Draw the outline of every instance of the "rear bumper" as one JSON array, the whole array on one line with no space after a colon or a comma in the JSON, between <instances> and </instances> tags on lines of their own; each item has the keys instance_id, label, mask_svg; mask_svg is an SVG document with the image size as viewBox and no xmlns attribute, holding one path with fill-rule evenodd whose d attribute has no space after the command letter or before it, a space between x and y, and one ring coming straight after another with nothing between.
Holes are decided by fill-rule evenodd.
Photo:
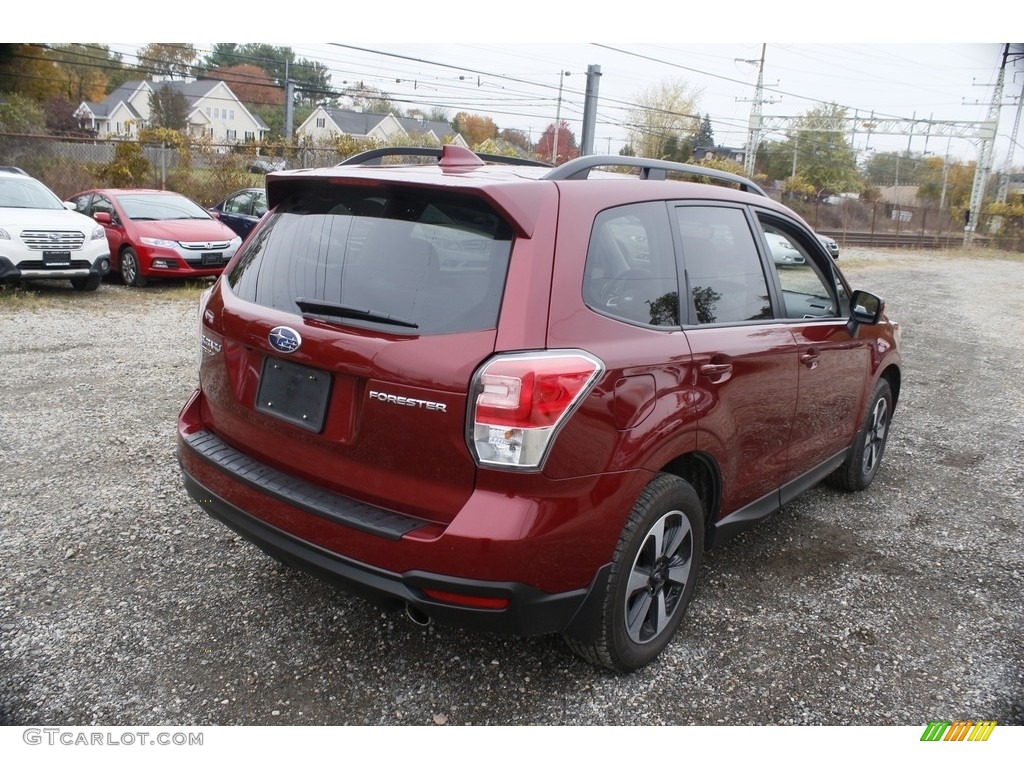
<instances>
[{"instance_id":1,"label":"rear bumper","mask_svg":"<svg viewBox=\"0 0 1024 768\"><path fill-rule=\"evenodd\" d=\"M347 591L383 604L408 606L439 622L481 631L521 635L560 633L585 641L592 640L602 610L614 536L606 549L586 537L577 507L566 524L552 531L550 518L537 529L536 499L481 492L448 527L367 504L282 472L233 448L204 427L198 417L200 396L197 392L181 412L178 434L178 456L186 489L204 511L277 559L341 586ZM543 578L560 580L565 586L542 588ZM566 567L576 567L578 575L565 575Z\"/></svg>"},{"instance_id":2,"label":"rear bumper","mask_svg":"<svg viewBox=\"0 0 1024 768\"><path fill-rule=\"evenodd\" d=\"M598 610L597 600L588 597L602 594L607 575L607 567L599 572L590 588L554 595L544 593L524 584L463 579L420 571L394 573L351 560L288 534L240 510L200 484L185 471L183 480L187 491L210 516L227 526L274 558L342 587L346 591L384 605L397 606L406 605L439 622L478 631L520 635L563 633L585 640L591 639L594 611ZM428 598L424 589L508 601L505 609L485 609L452 605Z\"/></svg>"}]
</instances>

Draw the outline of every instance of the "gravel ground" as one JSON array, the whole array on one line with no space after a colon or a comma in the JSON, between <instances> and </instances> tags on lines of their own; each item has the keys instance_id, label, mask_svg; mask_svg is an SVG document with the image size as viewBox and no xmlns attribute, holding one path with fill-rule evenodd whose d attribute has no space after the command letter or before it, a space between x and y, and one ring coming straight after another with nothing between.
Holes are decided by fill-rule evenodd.
<instances>
[{"instance_id":1,"label":"gravel ground","mask_svg":"<svg viewBox=\"0 0 1024 768\"><path fill-rule=\"evenodd\" d=\"M902 323L905 382L883 468L869 491L849 495L821 486L705 558L700 586L680 634L656 663L628 677L615 676L574 658L558 637L523 639L472 634L446 627L423 628L279 565L206 516L183 492L174 451L175 416L195 385L195 290L170 285L135 292L110 283L91 295L40 282L36 298L1 295L0 409L0 725L537 724L584 725L729 724L915 725L936 719L996 720L1000 724L1024 724L1024 563L1021 530L1024 441L1024 260L916 252L850 251L839 261L855 284L886 296L890 314Z\"/></svg>"}]
</instances>

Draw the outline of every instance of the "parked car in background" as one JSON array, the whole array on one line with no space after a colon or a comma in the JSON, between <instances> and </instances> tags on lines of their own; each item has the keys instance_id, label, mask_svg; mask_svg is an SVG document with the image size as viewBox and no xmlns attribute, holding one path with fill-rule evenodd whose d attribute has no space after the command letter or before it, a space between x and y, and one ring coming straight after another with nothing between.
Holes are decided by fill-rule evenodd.
<instances>
[{"instance_id":1,"label":"parked car in background","mask_svg":"<svg viewBox=\"0 0 1024 768\"><path fill-rule=\"evenodd\" d=\"M817 233L816 232L818 238L824 246L833 259L838 259L840 250L837 241L830 237Z\"/></svg>"},{"instance_id":2,"label":"parked car in background","mask_svg":"<svg viewBox=\"0 0 1024 768\"><path fill-rule=\"evenodd\" d=\"M90 216L102 225L108 242L112 270L119 272L125 285L143 287L150 278L194 278L218 276L241 244L242 238L231 229L189 198L174 192L142 189L93 189L73 195L69 200L78 212Z\"/></svg>"},{"instance_id":3,"label":"parked car in background","mask_svg":"<svg viewBox=\"0 0 1024 768\"><path fill-rule=\"evenodd\" d=\"M804 264L806 260L804 255L799 248L783 235L772 232L766 232L766 237L774 262L779 265L791 265ZM830 237L816 233L815 234L820 243L833 259L839 259L839 247L837 242Z\"/></svg>"},{"instance_id":4,"label":"parked car in background","mask_svg":"<svg viewBox=\"0 0 1024 768\"><path fill-rule=\"evenodd\" d=\"M461 147L415 150L437 163L378 165L386 155L409 156L409 148L371 150L334 167L279 172L266 178L270 212L227 271L199 300L198 387L178 414L177 451L185 486L203 510L277 558L387 603L404 605L410 618L523 635L560 632L580 657L623 673L653 661L674 636L697 585L704 549L727 539L826 478L845 491L866 489L879 471L901 382L898 327L886 317L881 297L852 288L804 221L748 179L713 169L625 156L584 156L553 169L501 158L502 168ZM805 263L777 265L768 235L785 239ZM667 180L670 172L730 185ZM605 171L630 165L636 176Z\"/></svg>"},{"instance_id":5,"label":"parked car in background","mask_svg":"<svg viewBox=\"0 0 1024 768\"><path fill-rule=\"evenodd\" d=\"M0 170L0 279L68 279L76 290L91 291L99 287L103 275L110 270L110 252L102 225L68 208L51 190L19 168L4 165Z\"/></svg>"},{"instance_id":6,"label":"parked car in background","mask_svg":"<svg viewBox=\"0 0 1024 768\"><path fill-rule=\"evenodd\" d=\"M766 231L765 234L773 260L776 265L797 265L805 263L805 256L784 236L775 232Z\"/></svg>"},{"instance_id":7,"label":"parked car in background","mask_svg":"<svg viewBox=\"0 0 1024 768\"><path fill-rule=\"evenodd\" d=\"M249 188L236 191L210 209L210 213L233 229L240 236L244 239L260 219L267 211L267 197L264 188Z\"/></svg>"},{"instance_id":8,"label":"parked car in background","mask_svg":"<svg viewBox=\"0 0 1024 768\"><path fill-rule=\"evenodd\" d=\"M283 170L285 167L285 161L282 159L257 158L248 165L248 171L251 173L257 173L266 174L275 171Z\"/></svg>"}]
</instances>

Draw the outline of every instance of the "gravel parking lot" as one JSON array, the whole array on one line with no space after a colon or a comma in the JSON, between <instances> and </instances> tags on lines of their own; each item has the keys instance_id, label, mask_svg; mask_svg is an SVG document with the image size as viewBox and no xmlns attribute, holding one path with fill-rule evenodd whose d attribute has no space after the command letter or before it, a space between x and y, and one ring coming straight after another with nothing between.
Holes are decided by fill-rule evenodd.
<instances>
[{"instance_id":1,"label":"gravel parking lot","mask_svg":"<svg viewBox=\"0 0 1024 768\"><path fill-rule=\"evenodd\" d=\"M183 492L174 450L175 416L195 385L195 289L171 285L137 291L106 283L96 294L81 294L60 283L34 285L36 296L0 295L0 657L0 725L541 724L578 725L730 724L919 725L942 718L1024 725L1024 564L1021 526L1024 509L1024 259L923 252L847 250L839 261L854 284L886 296L890 315L902 323L905 380L885 461L872 488L856 495L821 486L705 558L701 583L682 630L656 664L623 678L578 661L557 637L523 639L472 634L446 627L423 628L276 563L204 514Z\"/></svg>"}]
</instances>

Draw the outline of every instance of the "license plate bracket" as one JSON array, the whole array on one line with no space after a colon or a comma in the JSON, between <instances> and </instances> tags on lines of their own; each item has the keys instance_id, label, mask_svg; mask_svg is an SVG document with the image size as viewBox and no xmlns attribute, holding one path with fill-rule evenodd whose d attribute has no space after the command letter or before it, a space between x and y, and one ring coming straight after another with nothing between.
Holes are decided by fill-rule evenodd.
<instances>
[{"instance_id":1,"label":"license plate bracket","mask_svg":"<svg viewBox=\"0 0 1024 768\"><path fill-rule=\"evenodd\" d=\"M205 266L219 265L223 262L222 253L207 252L201 253L201 263Z\"/></svg>"},{"instance_id":2,"label":"license plate bracket","mask_svg":"<svg viewBox=\"0 0 1024 768\"><path fill-rule=\"evenodd\" d=\"M43 251L43 262L45 266L70 266L71 260L71 251Z\"/></svg>"},{"instance_id":3,"label":"license plate bracket","mask_svg":"<svg viewBox=\"0 0 1024 768\"><path fill-rule=\"evenodd\" d=\"M331 388L332 378L330 374L321 370L273 357L265 357L262 368L255 406L256 410L312 432L320 432L324 425Z\"/></svg>"}]
</instances>

